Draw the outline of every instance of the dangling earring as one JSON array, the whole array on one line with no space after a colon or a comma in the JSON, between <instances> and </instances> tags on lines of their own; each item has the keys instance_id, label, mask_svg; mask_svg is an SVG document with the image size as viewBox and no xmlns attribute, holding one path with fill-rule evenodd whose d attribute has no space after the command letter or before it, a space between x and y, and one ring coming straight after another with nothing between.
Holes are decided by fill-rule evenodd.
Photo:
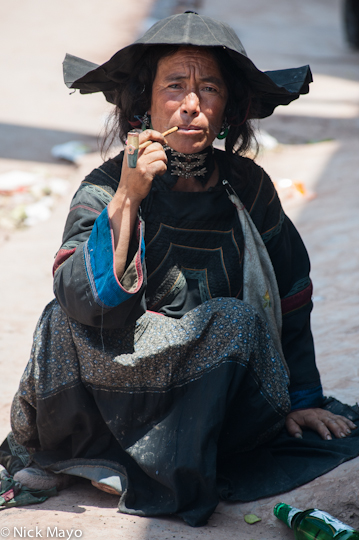
<instances>
[{"instance_id":1,"label":"dangling earring","mask_svg":"<svg viewBox=\"0 0 359 540\"><path fill-rule=\"evenodd\" d=\"M143 131L151 127L151 118L146 111L145 113L142 117L142 123L141 127L142 131Z\"/></svg>"},{"instance_id":2,"label":"dangling earring","mask_svg":"<svg viewBox=\"0 0 359 540\"><path fill-rule=\"evenodd\" d=\"M229 125L227 119L225 118L222 125L221 130L217 135L217 139L221 140L226 138L228 134L229 130Z\"/></svg>"}]
</instances>

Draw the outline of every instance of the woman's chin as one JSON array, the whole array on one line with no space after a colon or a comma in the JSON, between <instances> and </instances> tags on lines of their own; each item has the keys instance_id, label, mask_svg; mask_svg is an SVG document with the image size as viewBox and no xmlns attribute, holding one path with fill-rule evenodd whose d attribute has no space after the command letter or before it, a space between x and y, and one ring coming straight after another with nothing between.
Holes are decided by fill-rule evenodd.
<instances>
[{"instance_id":1,"label":"woman's chin","mask_svg":"<svg viewBox=\"0 0 359 540\"><path fill-rule=\"evenodd\" d=\"M168 140L168 145L174 150L181 153L186 154L196 153L200 152L212 144L213 141L206 138L199 141L197 140L185 140L187 141L179 140L171 140L173 141Z\"/></svg>"}]
</instances>

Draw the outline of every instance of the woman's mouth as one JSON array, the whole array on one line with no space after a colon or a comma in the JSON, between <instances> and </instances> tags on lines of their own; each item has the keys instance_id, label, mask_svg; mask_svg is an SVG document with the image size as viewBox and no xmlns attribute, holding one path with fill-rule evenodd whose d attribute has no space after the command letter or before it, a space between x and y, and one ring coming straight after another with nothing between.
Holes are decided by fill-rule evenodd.
<instances>
[{"instance_id":1,"label":"woman's mouth","mask_svg":"<svg viewBox=\"0 0 359 540\"><path fill-rule=\"evenodd\" d=\"M199 131L203 131L203 128L197 126L193 126L192 125L188 126L179 126L178 132L189 133L198 133Z\"/></svg>"}]
</instances>

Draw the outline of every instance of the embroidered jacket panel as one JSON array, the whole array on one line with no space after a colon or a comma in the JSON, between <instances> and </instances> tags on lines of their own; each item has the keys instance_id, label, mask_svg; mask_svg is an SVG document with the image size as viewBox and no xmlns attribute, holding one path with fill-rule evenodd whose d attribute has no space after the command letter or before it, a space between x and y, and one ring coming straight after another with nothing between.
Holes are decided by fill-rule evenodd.
<instances>
[{"instance_id":1,"label":"embroidered jacket panel","mask_svg":"<svg viewBox=\"0 0 359 540\"><path fill-rule=\"evenodd\" d=\"M71 317L87 325L108 328L120 328L134 323L146 310L147 266L145 262L144 219L138 219L135 233L132 238L124 277L119 281L114 272L112 231L107 212L107 206L116 191L121 172L122 154L89 174L81 184L72 201L63 236L63 243L56 257L54 267L54 292L64 311ZM272 182L266 173L250 159L235 156L230 163L223 152L216 150L216 157L222 176L228 180L247 209L266 246L274 268L282 301L283 321L282 339L283 349L291 374L291 392L304 392L303 398L318 405L322 395L319 375L315 364L314 349L310 323L312 285L309 277L310 265L308 255L298 232L284 212ZM164 179L155 179L153 191L160 190ZM241 263L238 268L239 281L243 278ZM224 188L220 184L213 189L220 191ZM145 217L147 204L146 199L143 205ZM239 249L242 254L244 248L243 244ZM241 290L241 283L236 290Z\"/></svg>"}]
</instances>

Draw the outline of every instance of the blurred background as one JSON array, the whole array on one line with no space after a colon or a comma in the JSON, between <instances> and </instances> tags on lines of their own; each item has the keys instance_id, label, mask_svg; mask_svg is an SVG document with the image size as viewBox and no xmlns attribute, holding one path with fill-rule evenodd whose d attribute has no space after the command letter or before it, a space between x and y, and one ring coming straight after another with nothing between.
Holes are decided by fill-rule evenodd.
<instances>
[{"instance_id":1,"label":"blurred background","mask_svg":"<svg viewBox=\"0 0 359 540\"><path fill-rule=\"evenodd\" d=\"M8 433L10 404L29 355L35 325L46 303L52 299L52 260L61 243L61 236L71 198L84 176L101 163L98 143L111 107L102 96L71 93L62 82L62 63L66 52L96 63L103 63L120 48L133 41L158 19L190 9L229 23L238 34L252 60L264 71L311 64L314 80L310 92L287 107L278 108L274 115L256 125L261 150L256 159L269 173L276 185L285 210L294 221L304 239L311 257L314 298L313 327L319 364L325 392L353 405L358 398L359 390L359 172L359 85L358 0L215 0L26 0L11 3L0 0L1 15L0 28L0 371L0 438ZM233 537L227 531L222 538Z\"/></svg>"}]
</instances>

